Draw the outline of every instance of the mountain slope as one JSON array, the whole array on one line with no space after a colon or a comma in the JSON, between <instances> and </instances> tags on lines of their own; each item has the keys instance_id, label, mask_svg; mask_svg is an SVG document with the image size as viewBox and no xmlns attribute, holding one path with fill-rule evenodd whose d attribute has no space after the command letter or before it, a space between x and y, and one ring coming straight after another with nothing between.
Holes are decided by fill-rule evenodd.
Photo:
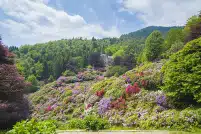
<instances>
[{"instance_id":1,"label":"mountain slope","mask_svg":"<svg viewBox=\"0 0 201 134\"><path fill-rule=\"evenodd\" d=\"M124 40L128 39L135 38L145 38L149 36L153 31L157 30L159 31L164 35L172 28L184 28L182 27L175 27L177 26L170 27L155 26L151 26L138 30L137 31L126 34L124 34L119 38Z\"/></svg>"}]
</instances>

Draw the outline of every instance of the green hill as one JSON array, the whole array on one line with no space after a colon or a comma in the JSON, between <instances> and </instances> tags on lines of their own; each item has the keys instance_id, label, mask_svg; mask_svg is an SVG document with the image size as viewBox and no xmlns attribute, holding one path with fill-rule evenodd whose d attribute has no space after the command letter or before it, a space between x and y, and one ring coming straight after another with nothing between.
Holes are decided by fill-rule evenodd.
<instances>
[{"instance_id":1,"label":"green hill","mask_svg":"<svg viewBox=\"0 0 201 134\"><path fill-rule=\"evenodd\" d=\"M154 26L151 26L138 30L137 31L126 34L121 35L120 39L125 40L135 38L145 38L149 36L153 31L157 30L159 31L164 35L172 28L181 28L181 29L184 27L175 27L177 26L170 27Z\"/></svg>"}]
</instances>

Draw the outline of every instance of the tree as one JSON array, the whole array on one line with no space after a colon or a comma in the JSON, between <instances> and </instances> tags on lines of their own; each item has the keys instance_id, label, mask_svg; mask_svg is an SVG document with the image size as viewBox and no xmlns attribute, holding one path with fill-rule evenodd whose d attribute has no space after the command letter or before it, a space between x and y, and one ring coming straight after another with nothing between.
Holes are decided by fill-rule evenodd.
<instances>
[{"instance_id":1,"label":"tree","mask_svg":"<svg viewBox=\"0 0 201 134\"><path fill-rule=\"evenodd\" d=\"M192 40L199 38L201 35L201 11L200 14L196 16L196 15L193 16L187 20L187 23L184 29L185 37L185 43L186 43Z\"/></svg>"},{"instance_id":2,"label":"tree","mask_svg":"<svg viewBox=\"0 0 201 134\"><path fill-rule=\"evenodd\" d=\"M166 41L165 46L164 46L166 50L170 49L173 43L174 44L176 42L184 42L184 34L182 29L178 28L172 28L174 29L170 29L167 34L165 40Z\"/></svg>"},{"instance_id":3,"label":"tree","mask_svg":"<svg viewBox=\"0 0 201 134\"><path fill-rule=\"evenodd\" d=\"M101 58L100 53L96 52L95 52L91 54L89 58L89 64L94 67L103 67L104 65L103 61L101 61Z\"/></svg>"},{"instance_id":4,"label":"tree","mask_svg":"<svg viewBox=\"0 0 201 134\"><path fill-rule=\"evenodd\" d=\"M145 44L145 54L146 58L148 61L152 61L159 57L159 56L161 52L161 47L164 41L163 37L162 39L162 35L159 31L155 31L151 33L147 38Z\"/></svg>"},{"instance_id":5,"label":"tree","mask_svg":"<svg viewBox=\"0 0 201 134\"><path fill-rule=\"evenodd\" d=\"M9 128L17 122L21 120L26 119L29 115L29 106L28 101L24 98L23 93L24 90L26 85L22 76L20 76L15 65L13 63L9 62L10 56L12 56L12 54L7 51L7 47L6 49L2 44L2 42L0 42L0 89L0 124L1 128Z\"/></svg>"}]
</instances>

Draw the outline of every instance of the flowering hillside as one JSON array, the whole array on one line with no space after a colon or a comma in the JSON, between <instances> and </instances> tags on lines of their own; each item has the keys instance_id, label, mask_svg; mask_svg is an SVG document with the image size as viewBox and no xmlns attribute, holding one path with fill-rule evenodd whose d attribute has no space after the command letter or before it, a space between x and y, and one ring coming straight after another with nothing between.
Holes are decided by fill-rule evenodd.
<instances>
[{"instance_id":1,"label":"flowering hillside","mask_svg":"<svg viewBox=\"0 0 201 134\"><path fill-rule=\"evenodd\" d=\"M64 77L60 77L57 81L44 86L41 90L31 95L30 99L33 105L33 110L32 117L43 120L52 119L57 121L60 128L67 129L73 128L76 129L80 129L74 124L72 128L72 124L90 115L96 115L96 117L100 117L108 121L111 126L116 127L121 127L137 129L172 129L193 131L200 126L201 122L199 114L201 109L198 109L187 107L180 109L175 109L174 105L164 92L158 89L162 76L160 72L163 62L157 63L148 63L132 70L119 77L114 77L106 78L99 76L93 77L96 79L85 80L74 82L70 82L68 78Z\"/></svg>"}]
</instances>

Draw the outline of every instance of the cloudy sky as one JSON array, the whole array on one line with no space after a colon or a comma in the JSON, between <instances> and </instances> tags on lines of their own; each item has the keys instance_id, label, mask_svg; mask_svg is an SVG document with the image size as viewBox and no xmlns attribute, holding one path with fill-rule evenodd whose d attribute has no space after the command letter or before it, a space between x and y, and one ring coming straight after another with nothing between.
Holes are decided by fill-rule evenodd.
<instances>
[{"instance_id":1,"label":"cloudy sky","mask_svg":"<svg viewBox=\"0 0 201 134\"><path fill-rule=\"evenodd\" d=\"M3 39L4 44L9 46L13 45L18 46L25 44L31 44L45 42L52 40L56 40L64 38L83 37L90 38L94 36L98 38L109 37L119 37L121 34L135 31L144 27L153 25L160 26L167 26L184 25L186 21L189 17L198 13L201 9L201 0L0 0L0 33Z\"/></svg>"}]
</instances>

